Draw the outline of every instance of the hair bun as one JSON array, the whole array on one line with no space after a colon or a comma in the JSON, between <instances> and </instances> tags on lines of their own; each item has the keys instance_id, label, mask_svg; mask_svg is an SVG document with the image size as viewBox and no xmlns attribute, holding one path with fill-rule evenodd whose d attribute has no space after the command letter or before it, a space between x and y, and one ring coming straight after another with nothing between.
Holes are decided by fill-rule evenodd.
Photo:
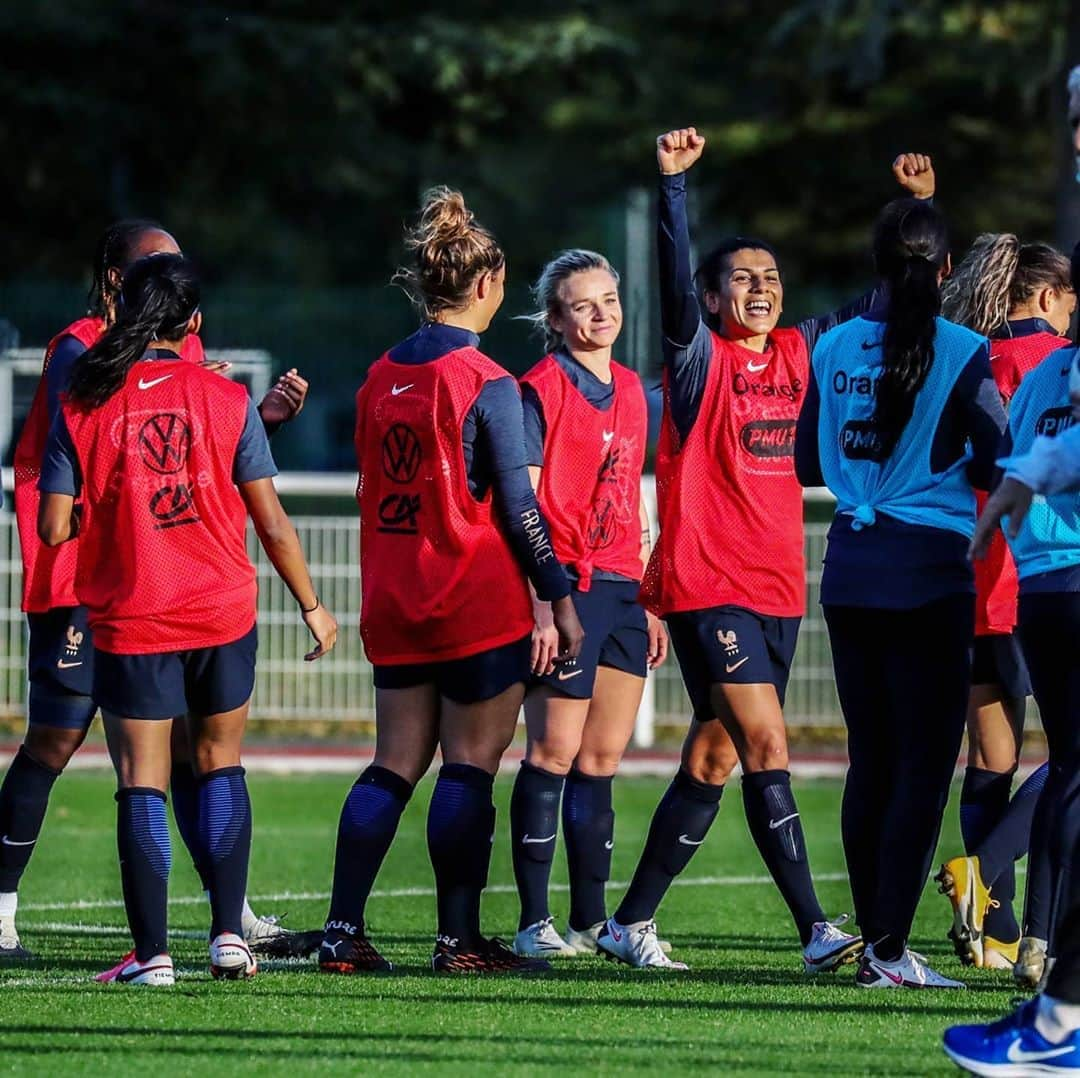
<instances>
[{"instance_id":1,"label":"hair bun","mask_svg":"<svg viewBox=\"0 0 1080 1078\"><path fill-rule=\"evenodd\" d=\"M463 195L458 191L445 186L438 186L427 191L423 200L419 222L414 234L413 243L419 249L429 245L439 247L468 238L474 227L474 214L467 208Z\"/></svg>"}]
</instances>

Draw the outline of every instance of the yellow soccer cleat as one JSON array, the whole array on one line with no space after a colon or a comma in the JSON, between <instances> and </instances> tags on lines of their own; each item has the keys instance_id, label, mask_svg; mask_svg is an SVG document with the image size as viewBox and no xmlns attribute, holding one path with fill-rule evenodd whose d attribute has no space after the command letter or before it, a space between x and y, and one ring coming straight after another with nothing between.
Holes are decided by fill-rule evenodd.
<instances>
[{"instance_id":1,"label":"yellow soccer cleat","mask_svg":"<svg viewBox=\"0 0 1080 1078\"><path fill-rule=\"evenodd\" d=\"M948 934L962 962L981 968L984 964L985 950L983 923L992 901L989 890L982 881L978 858L960 856L945 862L935 878L940 885L939 890L949 898L953 907L953 925Z\"/></svg>"}]
</instances>

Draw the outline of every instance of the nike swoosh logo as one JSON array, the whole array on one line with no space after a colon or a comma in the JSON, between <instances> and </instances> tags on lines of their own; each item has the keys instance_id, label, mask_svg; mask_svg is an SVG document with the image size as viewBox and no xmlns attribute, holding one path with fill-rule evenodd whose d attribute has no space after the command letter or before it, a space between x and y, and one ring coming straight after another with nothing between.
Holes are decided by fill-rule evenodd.
<instances>
[{"instance_id":1,"label":"nike swoosh logo","mask_svg":"<svg viewBox=\"0 0 1080 1078\"><path fill-rule=\"evenodd\" d=\"M556 838L556 834L554 832L552 835L544 838L534 838L527 834L522 839L522 844L544 844L552 841Z\"/></svg>"},{"instance_id":2,"label":"nike swoosh logo","mask_svg":"<svg viewBox=\"0 0 1080 1078\"><path fill-rule=\"evenodd\" d=\"M578 669L571 672L560 671L557 676L558 681L564 681L584 673L584 669Z\"/></svg>"},{"instance_id":3,"label":"nike swoosh logo","mask_svg":"<svg viewBox=\"0 0 1080 1078\"><path fill-rule=\"evenodd\" d=\"M881 347L882 341L864 341L861 346L863 350L872 350Z\"/></svg>"},{"instance_id":4,"label":"nike swoosh logo","mask_svg":"<svg viewBox=\"0 0 1080 1078\"><path fill-rule=\"evenodd\" d=\"M764 363L756 364L752 361L748 361L747 367L750 372L754 373L758 373L766 369L769 364L767 359Z\"/></svg>"},{"instance_id":5,"label":"nike swoosh logo","mask_svg":"<svg viewBox=\"0 0 1080 1078\"><path fill-rule=\"evenodd\" d=\"M57 669L67 669L77 667L83 665L82 661L73 663L60 660L57 661Z\"/></svg>"},{"instance_id":6,"label":"nike swoosh logo","mask_svg":"<svg viewBox=\"0 0 1080 1078\"><path fill-rule=\"evenodd\" d=\"M623 934L618 932L613 928L611 927L609 922L609 933L614 941L617 943L622 942Z\"/></svg>"},{"instance_id":7,"label":"nike swoosh logo","mask_svg":"<svg viewBox=\"0 0 1080 1078\"><path fill-rule=\"evenodd\" d=\"M165 375L154 379L148 380L140 378L138 382L138 388L141 390L145 390L157 385L172 377L172 374L167 374Z\"/></svg>"},{"instance_id":8,"label":"nike swoosh logo","mask_svg":"<svg viewBox=\"0 0 1080 1078\"><path fill-rule=\"evenodd\" d=\"M122 972L118 974L116 980L120 983L127 983L133 980L137 977L148 972L167 969L167 965L161 965L157 966L145 966L131 970L130 972Z\"/></svg>"},{"instance_id":9,"label":"nike swoosh logo","mask_svg":"<svg viewBox=\"0 0 1080 1078\"><path fill-rule=\"evenodd\" d=\"M873 963L870 963L871 968L876 972L897 985L903 985L903 976L899 974L895 974Z\"/></svg>"},{"instance_id":10,"label":"nike swoosh logo","mask_svg":"<svg viewBox=\"0 0 1080 1078\"><path fill-rule=\"evenodd\" d=\"M1057 1058L1075 1051L1075 1046L1065 1046L1055 1049L1039 1051L1028 1051L1021 1048L1021 1039L1017 1038L1009 1046L1006 1053L1008 1061L1015 1063L1032 1062Z\"/></svg>"},{"instance_id":11,"label":"nike swoosh logo","mask_svg":"<svg viewBox=\"0 0 1080 1078\"><path fill-rule=\"evenodd\" d=\"M787 822L799 817L799 813L795 812L776 821L770 819L769 824L769 828L773 830L777 829Z\"/></svg>"},{"instance_id":12,"label":"nike swoosh logo","mask_svg":"<svg viewBox=\"0 0 1080 1078\"><path fill-rule=\"evenodd\" d=\"M604 848L607 850L612 850L614 845L612 840L609 840L604 843Z\"/></svg>"},{"instance_id":13,"label":"nike swoosh logo","mask_svg":"<svg viewBox=\"0 0 1080 1078\"><path fill-rule=\"evenodd\" d=\"M604 431L602 435L604 443L609 443L613 439L614 435L614 431L608 432Z\"/></svg>"},{"instance_id":14,"label":"nike swoosh logo","mask_svg":"<svg viewBox=\"0 0 1080 1078\"><path fill-rule=\"evenodd\" d=\"M37 839L26 841L19 841L11 840L5 833L0 841L4 845L12 847L22 847L34 845Z\"/></svg>"},{"instance_id":15,"label":"nike swoosh logo","mask_svg":"<svg viewBox=\"0 0 1080 1078\"><path fill-rule=\"evenodd\" d=\"M751 658L747 656L733 664L726 664L725 666L726 672L730 674L736 670Z\"/></svg>"},{"instance_id":16,"label":"nike swoosh logo","mask_svg":"<svg viewBox=\"0 0 1080 1078\"><path fill-rule=\"evenodd\" d=\"M391 393L395 396L399 395L409 389L414 387L415 383L411 383L401 387L397 387L396 382L392 387Z\"/></svg>"},{"instance_id":17,"label":"nike swoosh logo","mask_svg":"<svg viewBox=\"0 0 1080 1078\"><path fill-rule=\"evenodd\" d=\"M700 846L705 840L704 838L700 840L692 840L685 834L680 834L677 841L681 844L689 846Z\"/></svg>"}]
</instances>

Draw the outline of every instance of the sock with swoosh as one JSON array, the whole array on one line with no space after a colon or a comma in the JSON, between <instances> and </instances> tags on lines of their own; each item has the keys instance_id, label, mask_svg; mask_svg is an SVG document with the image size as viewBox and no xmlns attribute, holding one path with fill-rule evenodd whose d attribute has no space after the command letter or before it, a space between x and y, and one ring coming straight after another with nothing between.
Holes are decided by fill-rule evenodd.
<instances>
[{"instance_id":1,"label":"sock with swoosh","mask_svg":"<svg viewBox=\"0 0 1080 1078\"><path fill-rule=\"evenodd\" d=\"M549 917L548 888L558 826L559 807L564 785L564 776L550 772L523 761L518 772L511 797L510 810L513 867L521 905L519 931Z\"/></svg>"},{"instance_id":2,"label":"sock with swoosh","mask_svg":"<svg viewBox=\"0 0 1080 1078\"><path fill-rule=\"evenodd\" d=\"M326 928L354 936L363 924L366 903L378 873L395 836L402 813L412 795L413 787L405 778L386 768L372 764L361 773L349 791L340 814L334 865L333 887Z\"/></svg>"},{"instance_id":3,"label":"sock with swoosh","mask_svg":"<svg viewBox=\"0 0 1080 1078\"><path fill-rule=\"evenodd\" d=\"M61 773L38 762L21 746L7 771L0 792L0 893L15 892L24 871L31 857L44 820L52 786Z\"/></svg>"},{"instance_id":4,"label":"sock with swoosh","mask_svg":"<svg viewBox=\"0 0 1080 1078\"><path fill-rule=\"evenodd\" d=\"M606 920L605 885L610 876L615 818L612 803L613 776L587 776L574 767L567 776L562 808L562 814L570 884L570 901L569 924L579 932Z\"/></svg>"},{"instance_id":5,"label":"sock with swoosh","mask_svg":"<svg viewBox=\"0 0 1080 1078\"><path fill-rule=\"evenodd\" d=\"M652 920L660 903L675 877L682 872L703 842L717 814L724 787L697 781L680 768L654 812L645 846L628 890L613 918L618 924L629 925Z\"/></svg>"},{"instance_id":6,"label":"sock with swoosh","mask_svg":"<svg viewBox=\"0 0 1080 1078\"><path fill-rule=\"evenodd\" d=\"M427 825L428 846L436 883L439 936L458 941L457 946L474 947L480 941L480 906L482 891L486 885L494 836L495 808L492 799L494 775L472 765L460 763L448 763L441 767L430 804Z\"/></svg>"},{"instance_id":7,"label":"sock with swoosh","mask_svg":"<svg viewBox=\"0 0 1080 1078\"><path fill-rule=\"evenodd\" d=\"M803 946L810 941L814 924L826 920L813 886L798 809L791 790L789 772L780 768L743 775L742 786L745 813L752 836L767 867L788 906L797 927Z\"/></svg>"}]
</instances>

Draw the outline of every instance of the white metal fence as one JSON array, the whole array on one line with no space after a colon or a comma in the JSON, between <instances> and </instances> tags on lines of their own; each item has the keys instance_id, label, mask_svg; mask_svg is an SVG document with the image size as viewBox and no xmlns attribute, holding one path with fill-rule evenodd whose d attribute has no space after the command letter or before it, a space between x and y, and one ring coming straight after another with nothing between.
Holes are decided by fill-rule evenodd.
<instances>
[{"instance_id":1,"label":"white metal fence","mask_svg":"<svg viewBox=\"0 0 1080 1078\"><path fill-rule=\"evenodd\" d=\"M249 546L259 576L259 649L253 715L263 719L300 719L336 722L345 719L367 719L373 717L373 690L370 667L364 657L357 630L360 600L357 565L358 522L356 516L293 516L319 595L343 627L334 654L312 665L302 661L311 643L292 600L249 530ZM811 524L806 527L808 610L799 639L785 711L791 725L837 725L841 722L826 632L817 600L826 524ZM25 696L25 622L19 610L21 574L17 532L8 499L8 509L0 512L0 715L23 712ZM652 676L636 729L638 745L652 744L654 724L685 725L690 708L673 658ZM282 493L340 496L352 492L349 476L279 476ZM652 484L648 481L643 489L650 508L654 505Z\"/></svg>"}]
</instances>

